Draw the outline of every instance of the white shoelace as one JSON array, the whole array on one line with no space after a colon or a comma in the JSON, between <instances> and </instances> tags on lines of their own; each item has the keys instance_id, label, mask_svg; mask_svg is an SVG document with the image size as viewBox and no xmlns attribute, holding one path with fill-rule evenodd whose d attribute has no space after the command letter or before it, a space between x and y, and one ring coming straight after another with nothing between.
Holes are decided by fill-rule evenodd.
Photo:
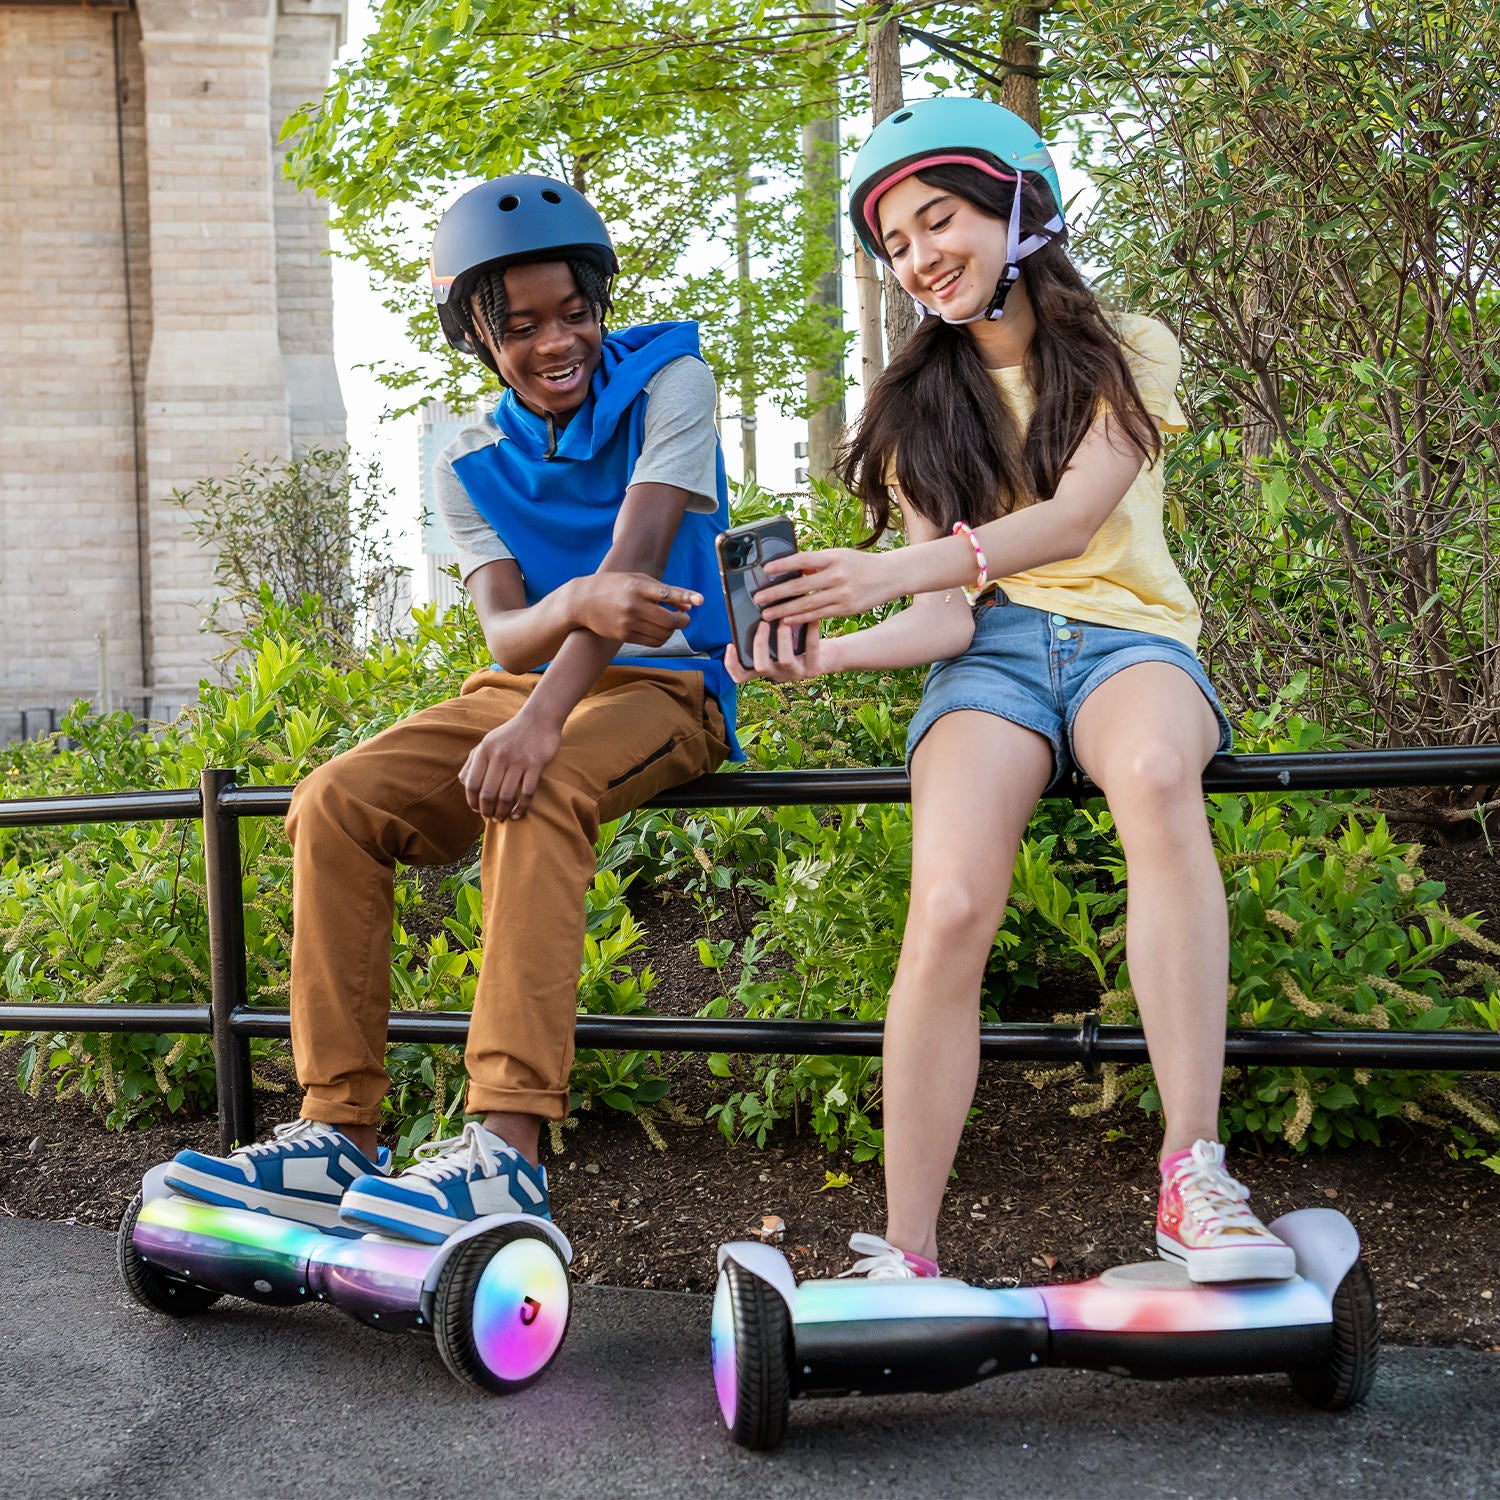
<instances>
[{"instance_id":1,"label":"white shoelace","mask_svg":"<svg viewBox=\"0 0 1500 1500\"><path fill-rule=\"evenodd\" d=\"M907 1262L904 1252L879 1236L856 1232L850 1237L849 1248L862 1257L849 1269L839 1274L841 1278L862 1275L872 1280L917 1279L919 1274Z\"/></svg>"},{"instance_id":2,"label":"white shoelace","mask_svg":"<svg viewBox=\"0 0 1500 1500\"><path fill-rule=\"evenodd\" d=\"M241 1148L233 1154L252 1157L285 1151L287 1147L309 1147L326 1136L334 1128L322 1123L303 1118L274 1127L272 1139Z\"/></svg>"},{"instance_id":3,"label":"white shoelace","mask_svg":"<svg viewBox=\"0 0 1500 1500\"><path fill-rule=\"evenodd\" d=\"M1224 1148L1222 1144L1201 1139L1191 1147L1191 1153L1172 1170L1170 1178L1180 1193L1185 1209L1204 1232L1212 1236L1228 1233L1268 1237L1268 1231L1245 1205L1250 1195L1246 1187L1228 1174L1224 1166Z\"/></svg>"},{"instance_id":4,"label":"white shoelace","mask_svg":"<svg viewBox=\"0 0 1500 1500\"><path fill-rule=\"evenodd\" d=\"M445 1140L427 1143L417 1148L414 1163L404 1175L420 1177L435 1182L458 1175L470 1180L476 1175L487 1178L499 1175L500 1163L493 1148L485 1137L495 1138L476 1123L470 1121L459 1136Z\"/></svg>"}]
</instances>

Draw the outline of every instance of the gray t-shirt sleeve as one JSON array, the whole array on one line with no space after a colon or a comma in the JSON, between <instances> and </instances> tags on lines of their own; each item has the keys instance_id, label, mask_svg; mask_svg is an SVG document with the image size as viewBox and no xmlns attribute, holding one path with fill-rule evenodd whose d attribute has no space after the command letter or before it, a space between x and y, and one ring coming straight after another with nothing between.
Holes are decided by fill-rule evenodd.
<instances>
[{"instance_id":1,"label":"gray t-shirt sleeve","mask_svg":"<svg viewBox=\"0 0 1500 1500\"><path fill-rule=\"evenodd\" d=\"M647 406L642 450L632 471L630 483L660 483L684 489L691 495L687 510L711 515L718 509L717 476L718 437L715 420L716 386L712 372L704 362L692 356L684 356L665 366L647 383Z\"/></svg>"},{"instance_id":2,"label":"gray t-shirt sleeve","mask_svg":"<svg viewBox=\"0 0 1500 1500\"><path fill-rule=\"evenodd\" d=\"M465 580L480 567L488 563L512 558L513 554L491 525L478 512L452 466L458 459L496 440L499 432L491 426L477 424L466 429L445 448L435 463L433 473L435 505L454 546L461 578Z\"/></svg>"}]
</instances>

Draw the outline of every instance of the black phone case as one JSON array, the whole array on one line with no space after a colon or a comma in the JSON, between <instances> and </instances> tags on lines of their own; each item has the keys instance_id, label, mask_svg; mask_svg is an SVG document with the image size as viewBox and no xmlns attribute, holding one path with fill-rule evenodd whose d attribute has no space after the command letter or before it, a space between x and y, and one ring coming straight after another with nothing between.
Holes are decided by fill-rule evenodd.
<instances>
[{"instance_id":1,"label":"black phone case","mask_svg":"<svg viewBox=\"0 0 1500 1500\"><path fill-rule=\"evenodd\" d=\"M717 538L718 561L735 645L743 668L754 670L753 637L762 617L751 596L771 582L763 566L773 558L791 555L797 551L795 531L790 517L777 517L728 529ZM797 626L793 638L794 649L799 655L805 647L806 626ZM778 661L777 632L772 633L770 649L771 658ZM781 574L782 579L801 575Z\"/></svg>"}]
</instances>

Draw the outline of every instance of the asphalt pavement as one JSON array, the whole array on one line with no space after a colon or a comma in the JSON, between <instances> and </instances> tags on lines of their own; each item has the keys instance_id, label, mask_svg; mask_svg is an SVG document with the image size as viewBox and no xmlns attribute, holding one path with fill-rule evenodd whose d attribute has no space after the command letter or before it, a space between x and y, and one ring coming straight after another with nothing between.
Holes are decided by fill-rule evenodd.
<instances>
[{"instance_id":1,"label":"asphalt pavement","mask_svg":"<svg viewBox=\"0 0 1500 1500\"><path fill-rule=\"evenodd\" d=\"M1307 1409L1278 1377L1148 1383L1061 1369L1005 1376L951 1395L795 1402L784 1445L767 1455L731 1446L718 1417L708 1359L708 1298L590 1286L576 1288L571 1333L556 1363L537 1385L511 1398L485 1396L453 1380L428 1338L378 1333L325 1306L275 1310L227 1299L194 1319L169 1320L133 1303L116 1278L112 1237L94 1229L0 1219L0 1495L18 1500L70 1497L367 1500L410 1495L527 1500L857 1497L1133 1500L1138 1497L1246 1500L1375 1496L1491 1499L1500 1484L1500 1356L1463 1351L1386 1348L1372 1395L1362 1408L1336 1416Z\"/></svg>"}]
</instances>

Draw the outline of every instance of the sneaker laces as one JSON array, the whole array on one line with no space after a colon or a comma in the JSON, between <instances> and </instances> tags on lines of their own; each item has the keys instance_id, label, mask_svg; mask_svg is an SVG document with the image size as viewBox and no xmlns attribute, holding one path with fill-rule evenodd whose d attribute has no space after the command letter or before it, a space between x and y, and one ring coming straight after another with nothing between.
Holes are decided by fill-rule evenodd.
<instances>
[{"instance_id":1,"label":"sneaker laces","mask_svg":"<svg viewBox=\"0 0 1500 1500\"><path fill-rule=\"evenodd\" d=\"M485 1178L498 1176L501 1168L495 1149L486 1139L495 1140L494 1136L477 1123L469 1122L459 1136L426 1143L415 1150L413 1164L404 1175L419 1177L434 1182L457 1176L470 1180L476 1175Z\"/></svg>"},{"instance_id":2,"label":"sneaker laces","mask_svg":"<svg viewBox=\"0 0 1500 1500\"><path fill-rule=\"evenodd\" d=\"M839 1273L841 1278L862 1275L872 1280L917 1279L920 1273L908 1261L904 1252L881 1237L872 1234L854 1233L849 1240L849 1248L862 1258L846 1271Z\"/></svg>"},{"instance_id":3,"label":"sneaker laces","mask_svg":"<svg viewBox=\"0 0 1500 1500\"><path fill-rule=\"evenodd\" d=\"M240 1148L233 1155L251 1157L283 1152L288 1147L309 1147L331 1133L336 1133L333 1128L324 1123L305 1119L300 1119L275 1126L271 1139Z\"/></svg>"},{"instance_id":4,"label":"sneaker laces","mask_svg":"<svg viewBox=\"0 0 1500 1500\"><path fill-rule=\"evenodd\" d=\"M1245 1206L1250 1196L1248 1188L1229 1175L1224 1166L1224 1147L1219 1143L1200 1139L1169 1173L1168 1181L1177 1188L1185 1209L1204 1232L1212 1236L1228 1233L1262 1236L1268 1233L1255 1215Z\"/></svg>"}]
</instances>

